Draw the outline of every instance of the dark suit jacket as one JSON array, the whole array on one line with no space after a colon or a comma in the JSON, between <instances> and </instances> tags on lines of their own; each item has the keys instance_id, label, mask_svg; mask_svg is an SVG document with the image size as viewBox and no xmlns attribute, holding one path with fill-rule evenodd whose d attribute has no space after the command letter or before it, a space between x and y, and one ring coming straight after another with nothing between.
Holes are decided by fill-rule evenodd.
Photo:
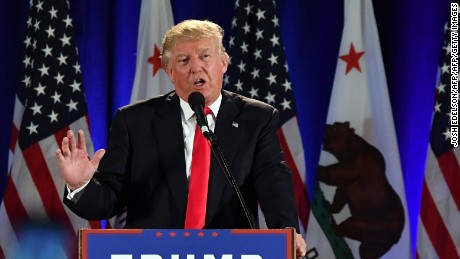
<instances>
[{"instance_id":1,"label":"dark suit jacket","mask_svg":"<svg viewBox=\"0 0 460 259\"><path fill-rule=\"evenodd\" d=\"M72 201L64 199L65 204L78 215L87 219L105 219L116 215L127 205L127 228L184 228L188 188L185 165L184 150L184 140L181 122L181 110L178 97L173 91L169 94L124 107L117 111L111 129L107 151L91 181ZM215 133L222 150L249 207L257 221L257 206L259 201L269 228L298 227L297 213L294 200L291 173L284 161L276 131L278 127L278 111L267 104L222 90L223 99L216 121ZM237 198L220 168L216 159L212 156L210 175L205 228L249 228L245 215Z\"/></svg>"}]
</instances>

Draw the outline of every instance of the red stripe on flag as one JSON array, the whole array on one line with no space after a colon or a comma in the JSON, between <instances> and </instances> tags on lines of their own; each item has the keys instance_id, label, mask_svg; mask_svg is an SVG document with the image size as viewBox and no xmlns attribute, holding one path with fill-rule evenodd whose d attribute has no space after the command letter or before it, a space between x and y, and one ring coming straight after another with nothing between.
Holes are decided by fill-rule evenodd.
<instances>
[{"instance_id":1,"label":"red stripe on flag","mask_svg":"<svg viewBox=\"0 0 460 259\"><path fill-rule=\"evenodd\" d=\"M440 167L447 185L450 191L452 197L456 205L458 210L460 210L460 167L457 159L453 150L449 150L449 151L445 153L438 157L437 156L438 163Z\"/></svg>"},{"instance_id":2,"label":"red stripe on flag","mask_svg":"<svg viewBox=\"0 0 460 259\"><path fill-rule=\"evenodd\" d=\"M39 193L45 209L50 219L55 220L62 220L62 223L68 228L73 230L73 227L66 213L55 186L52 178L41 149L38 143L36 143L23 150L23 154L24 158L36 187Z\"/></svg>"},{"instance_id":3,"label":"red stripe on flag","mask_svg":"<svg viewBox=\"0 0 460 259\"><path fill-rule=\"evenodd\" d=\"M11 136L10 146L10 150L13 151L14 151L17 141L19 134L19 132L15 125L13 124Z\"/></svg>"},{"instance_id":4,"label":"red stripe on flag","mask_svg":"<svg viewBox=\"0 0 460 259\"><path fill-rule=\"evenodd\" d=\"M448 230L445 225L428 188L426 182L424 182L423 187L422 195L422 199L423 203L420 212L420 216L422 220L423 224L437 254L441 258L455 258L453 255L457 254L456 248L451 236L450 235Z\"/></svg>"},{"instance_id":5,"label":"red stripe on flag","mask_svg":"<svg viewBox=\"0 0 460 259\"><path fill-rule=\"evenodd\" d=\"M277 130L277 134L281 144L284 154L285 159L292 172L293 181L294 185L294 191L299 217L304 229L306 230L308 221L309 213L310 208L309 203L307 196L307 192L305 184L302 179L301 176L288 145L282 129L281 128Z\"/></svg>"},{"instance_id":6,"label":"red stripe on flag","mask_svg":"<svg viewBox=\"0 0 460 259\"><path fill-rule=\"evenodd\" d=\"M61 145L63 138L67 136L67 133L70 129L70 127L63 127L63 128L56 132L54 134L56 141L59 147L60 149L61 147Z\"/></svg>"},{"instance_id":7,"label":"red stripe on flag","mask_svg":"<svg viewBox=\"0 0 460 259\"><path fill-rule=\"evenodd\" d=\"M3 201L5 208L7 214L11 225L17 236L19 233L19 229L21 226L22 222L29 220L29 217L24 206L23 205L18 193L15 185L11 177L11 174L9 174L7 180L7 185L4 194Z\"/></svg>"},{"instance_id":8,"label":"red stripe on flag","mask_svg":"<svg viewBox=\"0 0 460 259\"><path fill-rule=\"evenodd\" d=\"M36 143L23 150L23 156L33 180L44 206L44 208L48 216L53 222L57 221L63 225L69 235L70 240L68 241L72 244L76 244L77 240L73 226L64 208L63 203L60 199L52 178L41 149L38 143ZM66 252L69 258L76 258L77 252L75 249L70 249Z\"/></svg>"},{"instance_id":9,"label":"red stripe on flag","mask_svg":"<svg viewBox=\"0 0 460 259\"><path fill-rule=\"evenodd\" d=\"M88 129L89 135L91 133L90 120L89 115L86 115L85 117Z\"/></svg>"},{"instance_id":10,"label":"red stripe on flag","mask_svg":"<svg viewBox=\"0 0 460 259\"><path fill-rule=\"evenodd\" d=\"M102 226L101 221L88 221L91 228L94 229L102 229Z\"/></svg>"}]
</instances>

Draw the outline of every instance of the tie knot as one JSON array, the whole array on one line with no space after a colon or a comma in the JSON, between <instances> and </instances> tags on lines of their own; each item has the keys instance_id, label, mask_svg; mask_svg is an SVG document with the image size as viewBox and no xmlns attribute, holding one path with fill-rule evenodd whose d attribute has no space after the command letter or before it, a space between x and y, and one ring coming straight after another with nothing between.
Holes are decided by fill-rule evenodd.
<instances>
[{"instance_id":1,"label":"tie knot","mask_svg":"<svg viewBox=\"0 0 460 259\"><path fill-rule=\"evenodd\" d=\"M207 115L212 114L212 110L208 107L205 107L204 110L205 115Z\"/></svg>"}]
</instances>

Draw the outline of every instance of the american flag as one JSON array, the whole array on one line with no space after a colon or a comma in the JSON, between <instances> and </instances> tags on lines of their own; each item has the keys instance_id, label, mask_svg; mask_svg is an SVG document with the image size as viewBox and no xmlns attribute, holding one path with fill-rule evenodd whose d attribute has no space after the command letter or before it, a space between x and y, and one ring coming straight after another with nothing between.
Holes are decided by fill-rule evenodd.
<instances>
[{"instance_id":1,"label":"american flag","mask_svg":"<svg viewBox=\"0 0 460 259\"><path fill-rule=\"evenodd\" d=\"M450 71L452 48L450 41L451 32L450 28L446 26L445 37L441 55L439 71L440 79L436 88L436 97L426 166L425 173L425 177L422 189L422 198L419 219L417 249L417 258L460 258L460 168L459 164L460 148L454 148L451 142L451 99L452 95L451 88L451 73Z\"/></svg>"},{"instance_id":2,"label":"american flag","mask_svg":"<svg viewBox=\"0 0 460 259\"><path fill-rule=\"evenodd\" d=\"M224 82L226 89L263 101L277 108L280 114L280 122L278 134L287 162L292 172L294 183L295 195L301 228L305 229L308 221L309 205L305 180L306 175L304 155L300 132L298 127L297 114L294 95L279 29L279 20L276 14L276 6L275 1L267 0L239 0L235 4L236 14L232 22L232 33L228 43L228 52L230 56L230 64Z\"/></svg>"},{"instance_id":3,"label":"american flag","mask_svg":"<svg viewBox=\"0 0 460 259\"><path fill-rule=\"evenodd\" d=\"M0 208L0 258L13 256L20 243L21 228L27 223L56 224L69 233L73 243L76 247L76 231L83 227L101 228L99 222L89 222L80 218L63 206L62 199L65 184L60 174L55 156L55 151L68 130L82 129L89 137L89 126L80 65L77 60L77 50L74 43L72 20L69 14L69 2L62 0L47 1L43 0L31 0L28 20L23 63L23 75L16 94L10 150L9 169L5 193ZM69 258L76 256L76 250L70 249L63 253ZM88 150L92 154L93 148L90 138L86 137Z\"/></svg>"}]
</instances>

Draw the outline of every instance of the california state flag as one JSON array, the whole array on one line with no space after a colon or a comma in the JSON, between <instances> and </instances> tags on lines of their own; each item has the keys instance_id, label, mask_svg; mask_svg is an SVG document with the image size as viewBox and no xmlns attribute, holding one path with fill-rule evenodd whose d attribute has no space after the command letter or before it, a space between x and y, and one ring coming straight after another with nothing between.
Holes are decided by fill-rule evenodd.
<instances>
[{"instance_id":1,"label":"california state flag","mask_svg":"<svg viewBox=\"0 0 460 259\"><path fill-rule=\"evenodd\" d=\"M168 75L161 67L160 50L163 38L167 31L174 25L171 6L169 0L142 0L140 14L138 34L137 51L136 72L130 102L132 103L170 92L174 89ZM126 221L127 214L126 209L121 213L109 221L113 228L124 228Z\"/></svg>"},{"instance_id":2,"label":"california state flag","mask_svg":"<svg viewBox=\"0 0 460 259\"><path fill-rule=\"evenodd\" d=\"M345 0L345 17L343 33L328 114L319 166L306 239L307 243L307 258L412 258L411 251L409 225L404 186L395 131L377 30L371 0Z\"/></svg>"},{"instance_id":3,"label":"california state flag","mask_svg":"<svg viewBox=\"0 0 460 259\"><path fill-rule=\"evenodd\" d=\"M138 36L137 49L136 73L131 98L131 103L140 100L146 99L172 91L174 88L166 72L161 67L160 51L163 37L166 33L174 24L171 6L169 0L142 0L140 15Z\"/></svg>"}]
</instances>

